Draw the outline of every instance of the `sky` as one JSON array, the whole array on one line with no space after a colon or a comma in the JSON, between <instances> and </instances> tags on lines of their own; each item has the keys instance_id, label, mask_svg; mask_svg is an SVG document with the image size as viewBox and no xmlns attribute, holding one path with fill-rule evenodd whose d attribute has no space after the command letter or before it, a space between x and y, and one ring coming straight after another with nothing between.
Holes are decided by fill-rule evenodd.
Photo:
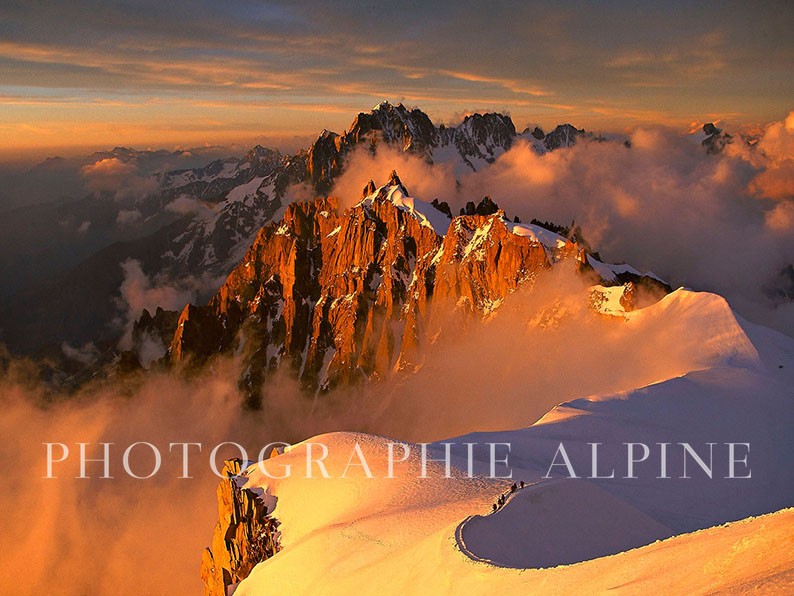
<instances>
[{"instance_id":1,"label":"sky","mask_svg":"<svg viewBox=\"0 0 794 596\"><path fill-rule=\"evenodd\" d=\"M623 130L646 124L662 124L685 130L696 122L719 121L749 127L783 119L794 106L794 6L791 2L626 2L474 2L463 0L431 2L357 2L157 1L77 0L66 2L4 0L0 6L0 156L125 146L169 148L222 143L245 143L264 138L272 144L310 137L325 128L342 132L358 111L366 111L383 99L420 107L435 121L453 124L470 111L498 111L511 114L518 128L533 124L549 127L565 121L594 131Z\"/></svg>"}]
</instances>

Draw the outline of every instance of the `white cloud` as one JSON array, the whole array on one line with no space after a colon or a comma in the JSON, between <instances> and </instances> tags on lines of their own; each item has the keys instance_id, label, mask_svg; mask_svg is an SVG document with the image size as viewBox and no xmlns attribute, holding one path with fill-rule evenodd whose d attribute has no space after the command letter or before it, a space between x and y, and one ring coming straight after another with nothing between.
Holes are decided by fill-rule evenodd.
<instances>
[{"instance_id":1,"label":"white cloud","mask_svg":"<svg viewBox=\"0 0 794 596\"><path fill-rule=\"evenodd\" d=\"M698 142L663 128L641 128L631 133L631 149L620 143L582 142L573 147L538 156L528 143L518 142L489 167L455 178L447 165L429 165L424 159L379 149L376 158L363 151L356 153L334 190L348 206L359 199L361 188L370 177L378 184L384 184L393 167L414 196L427 200L437 197L449 202L454 212L466 203L489 194L510 218L518 214L524 221L535 218L566 225L575 220L594 249L610 260L627 261L641 269L654 271L674 284L719 292L747 317L791 333L794 321L787 310L772 304L763 290L783 267L794 262L794 180L789 176L794 170L794 114L784 121L770 125L753 151L738 139L721 155L708 155Z\"/></svg>"},{"instance_id":2,"label":"white cloud","mask_svg":"<svg viewBox=\"0 0 794 596\"><path fill-rule=\"evenodd\" d=\"M117 225L122 226L129 225L137 222L141 219L142 215L140 211L134 209L130 210L123 209L118 212L116 220Z\"/></svg>"},{"instance_id":3,"label":"white cloud","mask_svg":"<svg viewBox=\"0 0 794 596\"><path fill-rule=\"evenodd\" d=\"M102 159L92 164L84 165L80 171L84 181L86 189L90 192L98 194L105 193L111 193L116 200L138 200L157 191L159 187L156 177L143 175L133 161L123 161L115 157Z\"/></svg>"}]
</instances>

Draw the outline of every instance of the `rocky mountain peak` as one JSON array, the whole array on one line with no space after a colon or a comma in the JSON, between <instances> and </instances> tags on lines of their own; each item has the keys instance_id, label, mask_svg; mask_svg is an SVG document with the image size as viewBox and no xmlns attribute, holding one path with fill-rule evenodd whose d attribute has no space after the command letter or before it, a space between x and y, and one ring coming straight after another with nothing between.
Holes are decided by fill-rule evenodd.
<instances>
[{"instance_id":1,"label":"rocky mountain peak","mask_svg":"<svg viewBox=\"0 0 794 596\"><path fill-rule=\"evenodd\" d=\"M264 160L281 160L281 153L276 149L266 148L259 144L257 144L248 151L242 161L254 163Z\"/></svg>"},{"instance_id":2,"label":"rocky mountain peak","mask_svg":"<svg viewBox=\"0 0 794 596\"><path fill-rule=\"evenodd\" d=\"M402 183L396 171L397 170L392 170L389 177L388 184L391 186L397 186L407 195L409 194L405 187Z\"/></svg>"},{"instance_id":3,"label":"rocky mountain peak","mask_svg":"<svg viewBox=\"0 0 794 596\"><path fill-rule=\"evenodd\" d=\"M547 150L552 151L560 148L573 146L581 136L585 135L584 129L577 129L570 124L563 124L557 126L554 130L546 135L543 142Z\"/></svg>"},{"instance_id":4,"label":"rocky mountain peak","mask_svg":"<svg viewBox=\"0 0 794 596\"><path fill-rule=\"evenodd\" d=\"M260 145L256 145L247 152L242 161L241 167L249 166L251 170L248 175L251 177L266 176L273 172L285 159L277 149L266 148Z\"/></svg>"},{"instance_id":5,"label":"rocky mountain peak","mask_svg":"<svg viewBox=\"0 0 794 596\"><path fill-rule=\"evenodd\" d=\"M307 170L312 185L320 191L328 191L332 184L332 179L341 172L343 165L343 159L349 148L346 138L324 129L307 153Z\"/></svg>"},{"instance_id":6,"label":"rocky mountain peak","mask_svg":"<svg viewBox=\"0 0 794 596\"><path fill-rule=\"evenodd\" d=\"M386 101L355 118L350 130L341 135L324 129L310 148L288 156L257 144L242 158L217 159L201 167L180 169L156 174L159 191L140 209L147 223L150 213L158 212L166 224L135 241L107 247L58 282L58 287L68 287L73 300L55 304L46 285L27 296L20 295L2 314L3 340L26 351L37 342L53 339L81 342L97 339L114 340L111 322L117 317L116 304L107 300L97 307L96 296L115 294L123 280L120 264L127 259L139 260L147 273L175 283L186 279L221 280L233 269L264 225L285 212L291 188L305 183L320 195L326 195L343 169L351 151L358 146L374 153L385 143L393 150L415 153L428 162L438 161L453 166L455 177L464 175L467 167L476 170L486 167L512 145L516 132L510 116L493 113L468 115L458 126L435 126L424 112ZM382 193L403 218L409 217L444 234L462 205L445 202L443 197L432 197L430 204L411 197L402 182L388 181ZM538 153L570 145L587 133L566 123L545 136L539 127L521 134ZM138 336L155 338L164 346L170 345L173 334L172 323L181 313L155 314L141 324ZM121 147L90 155L90 162L108 158L144 160L159 153ZM704 127L706 149L711 152L720 150L731 139L712 123ZM463 208L463 216L494 214L495 207L475 200ZM377 193L378 189L374 180L364 187L361 200ZM214 281L201 288L201 302L216 288ZM65 160L51 159L35 168L56 167ZM196 321L197 312L187 312L187 320Z\"/></svg>"},{"instance_id":7,"label":"rocky mountain peak","mask_svg":"<svg viewBox=\"0 0 794 596\"><path fill-rule=\"evenodd\" d=\"M510 116L496 113L487 113L483 114L475 113L466 116L461 124L458 128L462 131L466 131L476 140L481 144L485 144L488 140L509 139L508 143L512 141L516 134L516 130L513 122Z\"/></svg>"},{"instance_id":8,"label":"rocky mountain peak","mask_svg":"<svg viewBox=\"0 0 794 596\"><path fill-rule=\"evenodd\" d=\"M379 103L370 113L359 113L351 125L349 135L354 142L359 142L366 137L376 143L378 139L371 137L372 133L378 133L386 143L399 145L403 151L422 153L427 151L438 144L438 131L428 116L418 108L409 110L401 103L395 106L386 101Z\"/></svg>"},{"instance_id":9,"label":"rocky mountain peak","mask_svg":"<svg viewBox=\"0 0 794 596\"><path fill-rule=\"evenodd\" d=\"M511 147L516 134L515 127L510 116L494 113L467 115L461 124L453 128L447 128L443 131L442 144L453 144L461 155L472 168L476 169L475 163L481 160L491 164L498 155Z\"/></svg>"},{"instance_id":10,"label":"rocky mountain peak","mask_svg":"<svg viewBox=\"0 0 794 596\"><path fill-rule=\"evenodd\" d=\"M393 110L394 106L387 100L383 100L372 108L372 112L383 111L387 112ZM402 104L399 105L402 106Z\"/></svg>"},{"instance_id":11,"label":"rocky mountain peak","mask_svg":"<svg viewBox=\"0 0 794 596\"><path fill-rule=\"evenodd\" d=\"M362 192L361 199L363 199L375 193L376 187L374 181L370 180L365 186Z\"/></svg>"},{"instance_id":12,"label":"rocky mountain peak","mask_svg":"<svg viewBox=\"0 0 794 596\"><path fill-rule=\"evenodd\" d=\"M238 353L246 366L241 383L249 397L248 405L257 406L264 381L285 364L307 391L314 393L342 385L384 378L421 359L421 348L429 333L443 331L449 308L477 318L490 312L521 284L529 283L559 260L573 257L581 270L598 271L605 283L616 283L616 274L573 241L534 225L510 222L490 197L469 204L462 215L452 218L448 204L434 200L431 204L409 196L396 171L381 188L369 182L364 200L342 212L334 198L289 204L282 220L263 226L244 258L205 307L188 305L180 314L167 356L169 362L200 364L217 354Z\"/></svg>"},{"instance_id":13,"label":"rocky mountain peak","mask_svg":"<svg viewBox=\"0 0 794 596\"><path fill-rule=\"evenodd\" d=\"M432 163L437 151L445 151L451 147L465 165L475 170L495 161L498 156L511 147L516 137L516 129L510 116L496 113L470 114L457 126L436 126L425 112L417 108L410 109L399 103L395 105L387 101L382 101L369 112L361 112L355 117L348 130L341 135L324 130L306 154L306 164L309 175L309 182L321 193L329 191L334 178L342 172L346 155L356 147L363 144L375 153L379 144L384 143L401 151L420 155ZM532 134L540 134L544 143L538 145L538 151L543 152L573 145L585 132L567 124L558 127L544 138L540 129L536 129Z\"/></svg>"},{"instance_id":14,"label":"rocky mountain peak","mask_svg":"<svg viewBox=\"0 0 794 596\"><path fill-rule=\"evenodd\" d=\"M706 149L707 153L712 154L720 153L726 145L732 143L733 141L732 135L725 133L719 128L712 123L705 123L702 129L703 133L707 136L703 139L702 144Z\"/></svg>"}]
</instances>

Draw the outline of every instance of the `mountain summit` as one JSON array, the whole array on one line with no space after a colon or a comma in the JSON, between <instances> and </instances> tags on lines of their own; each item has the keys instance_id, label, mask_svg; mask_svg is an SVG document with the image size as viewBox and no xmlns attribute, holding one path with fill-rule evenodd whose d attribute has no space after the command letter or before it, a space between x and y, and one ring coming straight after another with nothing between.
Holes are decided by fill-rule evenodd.
<instances>
[{"instance_id":1,"label":"mountain summit","mask_svg":"<svg viewBox=\"0 0 794 596\"><path fill-rule=\"evenodd\" d=\"M351 209L341 210L336 199L324 198L288 205L283 218L263 227L242 260L206 306L186 305L168 342L168 362L199 365L218 354L240 354L245 364L244 382L250 405L257 405L262 382L285 363L307 391L321 391L367 379L379 380L416 362L422 342L442 328L450 310L469 318L487 316L521 285L532 284L543 272L563 261L572 260L578 270L605 284L638 283L669 291L665 284L625 266L611 266L600 262L575 241L537 225L512 222L487 196L472 212L455 217L440 206L410 196L395 171L386 184L377 188L370 182L366 196ZM154 325L139 325L139 334Z\"/></svg>"},{"instance_id":2,"label":"mountain summit","mask_svg":"<svg viewBox=\"0 0 794 596\"><path fill-rule=\"evenodd\" d=\"M119 337L117 294L124 279L121 264L130 259L138 261L147 274L171 285L201 279L197 298L206 300L242 258L255 239L261 227L284 216L287 205L292 199L287 190L299 187L321 196L326 195L345 168L349 154L358 146L376 153L381 146L420 156L429 162L452 163L456 172L475 171L490 164L519 138L526 138L539 153L573 144L578 135L517 133L510 116L493 113L467 115L458 126L435 125L423 111L383 101L368 112L359 113L342 135L324 130L308 149L289 155L257 145L240 158L217 159L200 168L174 170L157 175L151 185L159 190L147 200L146 218L151 210L170 221L144 237L110 244L87 258L71 271L12 298L3 308L0 326L3 341L17 352L31 352L52 341L51 349L57 352L64 341L77 346L87 342L114 343ZM96 158L133 159L134 150L119 147L112 152L97 153Z\"/></svg>"}]
</instances>

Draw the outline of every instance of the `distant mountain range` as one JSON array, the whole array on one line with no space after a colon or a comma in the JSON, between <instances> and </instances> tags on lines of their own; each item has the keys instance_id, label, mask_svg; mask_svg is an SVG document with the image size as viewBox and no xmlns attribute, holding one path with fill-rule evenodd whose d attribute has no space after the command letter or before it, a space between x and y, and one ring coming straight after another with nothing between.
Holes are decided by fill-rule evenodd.
<instances>
[{"instance_id":1,"label":"distant mountain range","mask_svg":"<svg viewBox=\"0 0 794 596\"><path fill-rule=\"evenodd\" d=\"M419 156L431 163L448 163L459 173L485 168L520 139L528 143L539 155L571 146L581 139L604 140L566 123L547 133L538 128L518 132L509 116L492 113L467 115L458 126L436 126L423 111L383 102L369 112L358 114L343 134L323 131L309 148L290 156L257 145L241 158L219 158L201 167L150 173L158 164L175 162L184 157L170 152L137 151L121 147L92 155L83 166L136 164L134 183L120 181L120 192L108 184L92 195L76 201L62 201L54 217L52 203L19 209L7 216L7 241L15 245L5 253L17 255L30 230L41 228L41 240L5 265L2 285L5 290L0 319L0 339L14 352L61 357L63 343L76 346L92 342L105 357L113 357L124 328L119 291L124 278L121 264L131 259L139 262L143 272L160 285L187 285L199 304L210 298L240 262L264 225L281 220L293 198L289 190L302 186L315 196L325 197L342 171L352 150L363 145L375 153L381 145ZM722 133L715 128L703 143L711 150ZM49 160L38 167L48 169L62 167L60 160Z\"/></svg>"},{"instance_id":2,"label":"distant mountain range","mask_svg":"<svg viewBox=\"0 0 794 596\"><path fill-rule=\"evenodd\" d=\"M282 215L289 198L284 194L291 185L308 184L318 195L327 192L343 169L347 154L363 142L375 149L380 143L433 160L453 161L463 168L474 170L494 160L519 138L528 138L540 153L574 143L583 132L564 124L545 136L537 130L517 134L510 117L497 114L472 114L456 127L435 126L423 111L383 102L370 112L359 114L344 135L323 131L308 150L286 155L257 145L241 158L217 159L202 167L170 171L163 174L149 173L160 164L178 162L181 156L167 151L138 151L122 147L93 154L82 162L83 167L101 163L135 164L141 180L152 180L154 189L139 196L115 197L111 189L77 200L66 200L19 209L7 215L5 240L18 250L37 229L35 245L5 265L2 285L5 295L0 324L0 339L16 352L32 353L49 344L51 353L57 352L61 343L111 342L120 335L120 329L112 323L119 313L115 300L123 278L120 264L127 259L139 260L147 274L171 281L187 276L221 279L238 262L262 225ZM54 158L36 167L37 176L65 168L65 160ZM208 297L218 286L205 288L200 297ZM62 272L58 263L76 263Z\"/></svg>"}]
</instances>

